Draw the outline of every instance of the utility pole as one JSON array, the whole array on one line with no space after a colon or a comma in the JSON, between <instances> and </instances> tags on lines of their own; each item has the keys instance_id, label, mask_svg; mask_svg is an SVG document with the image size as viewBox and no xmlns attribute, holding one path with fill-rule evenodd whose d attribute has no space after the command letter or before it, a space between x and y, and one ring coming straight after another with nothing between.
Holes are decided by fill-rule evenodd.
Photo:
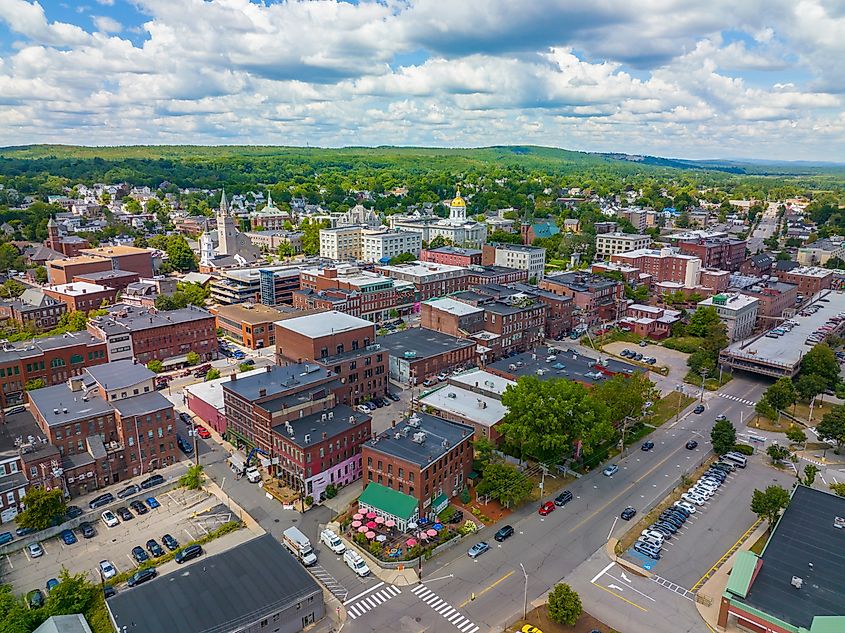
<instances>
[{"instance_id":1,"label":"utility pole","mask_svg":"<svg viewBox=\"0 0 845 633\"><path fill-rule=\"evenodd\" d=\"M681 408L682 397L684 394L683 386L678 384L674 390L678 393L677 402L676 423L678 422Z\"/></svg>"},{"instance_id":2,"label":"utility pole","mask_svg":"<svg viewBox=\"0 0 845 633\"><path fill-rule=\"evenodd\" d=\"M704 387L706 378L708 373L708 369L703 369L701 370L702 378L701 386L700 399L700 403L703 403Z\"/></svg>"},{"instance_id":3,"label":"utility pole","mask_svg":"<svg viewBox=\"0 0 845 633\"><path fill-rule=\"evenodd\" d=\"M524 602L523 619L527 618L527 592L528 576L523 564L524 563L519 563L523 573L525 582L524 583Z\"/></svg>"}]
</instances>

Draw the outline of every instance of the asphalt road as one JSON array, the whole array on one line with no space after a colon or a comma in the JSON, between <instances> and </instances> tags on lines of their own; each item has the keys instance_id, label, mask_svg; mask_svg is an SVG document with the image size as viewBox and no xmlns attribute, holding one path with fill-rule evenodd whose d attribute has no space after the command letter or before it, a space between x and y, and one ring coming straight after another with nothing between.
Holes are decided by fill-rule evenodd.
<instances>
[{"instance_id":1,"label":"asphalt road","mask_svg":"<svg viewBox=\"0 0 845 633\"><path fill-rule=\"evenodd\" d=\"M770 204L764 212L757 226L748 240L748 249L753 255L764 249L764 240L774 234L777 227L777 204Z\"/></svg>"},{"instance_id":2,"label":"asphalt road","mask_svg":"<svg viewBox=\"0 0 845 633\"><path fill-rule=\"evenodd\" d=\"M651 437L660 448L653 453L644 454L635 446L624 459L616 460L621 470L612 477L604 477L598 469L569 486L576 498L571 503L544 518L539 516L534 507L524 508L507 519L515 528L517 534L500 546L491 538L498 526L485 528L481 535L446 553L423 568L423 584L433 595L420 597L408 588L402 588L401 594L374 606L346 625L353 631L452 631L457 629L462 633L474 633L474 627L481 631L498 630L522 613L525 579L520 562L527 573L527 595L529 603L542 597L551 586L565 578L603 547L610 535L620 536L629 524L615 519L626 505L633 505L642 513L662 499L684 473L691 470L707 456L704 451L688 451L683 447L688 437L706 438L717 414L736 420L752 411L752 404L768 383L748 378L736 378L722 390L732 398L709 394L705 398L707 409L701 416L686 412L677 423L671 422L656 430ZM473 561L466 554L467 547L478 540L487 540L492 549ZM455 610L455 620L444 617L440 613L450 613ZM705 547L691 542L691 547Z\"/></svg>"}]
</instances>

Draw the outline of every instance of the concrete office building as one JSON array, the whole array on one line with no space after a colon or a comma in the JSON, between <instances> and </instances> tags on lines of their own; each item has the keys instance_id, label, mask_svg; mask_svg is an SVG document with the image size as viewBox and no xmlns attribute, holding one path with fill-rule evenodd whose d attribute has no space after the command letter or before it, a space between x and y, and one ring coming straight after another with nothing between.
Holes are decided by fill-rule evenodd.
<instances>
[{"instance_id":1,"label":"concrete office building","mask_svg":"<svg viewBox=\"0 0 845 633\"><path fill-rule=\"evenodd\" d=\"M629 234L618 232L600 234L596 235L596 259L609 259L615 254L647 248L651 244L651 239L650 235Z\"/></svg>"},{"instance_id":2,"label":"concrete office building","mask_svg":"<svg viewBox=\"0 0 845 633\"><path fill-rule=\"evenodd\" d=\"M728 294L721 293L703 300L698 304L698 308L713 307L727 327L727 335L730 342L741 340L750 336L753 331L757 320L759 305L759 300L754 297L738 293Z\"/></svg>"}]
</instances>

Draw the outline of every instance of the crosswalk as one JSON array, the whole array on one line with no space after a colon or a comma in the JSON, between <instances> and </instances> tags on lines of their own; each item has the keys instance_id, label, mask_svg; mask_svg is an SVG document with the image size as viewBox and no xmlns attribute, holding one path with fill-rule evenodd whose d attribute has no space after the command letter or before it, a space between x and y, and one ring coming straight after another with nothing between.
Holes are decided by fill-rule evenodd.
<instances>
[{"instance_id":1,"label":"crosswalk","mask_svg":"<svg viewBox=\"0 0 845 633\"><path fill-rule=\"evenodd\" d=\"M349 617L353 620L384 603L392 598L401 594L401 589L392 585L386 585L382 582L377 585L371 590L352 599L344 603Z\"/></svg>"},{"instance_id":2,"label":"crosswalk","mask_svg":"<svg viewBox=\"0 0 845 633\"><path fill-rule=\"evenodd\" d=\"M324 568L320 565L315 565L309 569L313 575L324 584L329 591L336 596L339 600L344 601L348 595L348 590L341 584Z\"/></svg>"},{"instance_id":3,"label":"crosswalk","mask_svg":"<svg viewBox=\"0 0 845 633\"><path fill-rule=\"evenodd\" d=\"M437 613L446 619L449 623L453 625L462 633L475 633L481 628L465 617L456 609L423 584L419 584L411 591Z\"/></svg>"},{"instance_id":4,"label":"crosswalk","mask_svg":"<svg viewBox=\"0 0 845 633\"><path fill-rule=\"evenodd\" d=\"M753 407L757 404L755 402L747 400L731 394L719 393L718 395L723 398L739 402L747 406Z\"/></svg>"}]
</instances>

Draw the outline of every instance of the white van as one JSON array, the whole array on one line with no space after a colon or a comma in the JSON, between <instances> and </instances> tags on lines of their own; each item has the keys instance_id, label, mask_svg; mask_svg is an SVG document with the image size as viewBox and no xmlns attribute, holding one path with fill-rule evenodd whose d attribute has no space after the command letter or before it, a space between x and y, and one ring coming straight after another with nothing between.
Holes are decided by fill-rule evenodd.
<instances>
[{"instance_id":1,"label":"white van","mask_svg":"<svg viewBox=\"0 0 845 633\"><path fill-rule=\"evenodd\" d=\"M745 468L747 464L747 458L743 455L739 453L735 452L729 452L722 456L722 460L726 460L737 465L740 468Z\"/></svg>"},{"instance_id":2,"label":"white van","mask_svg":"<svg viewBox=\"0 0 845 633\"><path fill-rule=\"evenodd\" d=\"M321 531L320 541L326 545L336 554L343 554L346 550L346 546L334 531L328 529Z\"/></svg>"},{"instance_id":3,"label":"white van","mask_svg":"<svg viewBox=\"0 0 845 633\"><path fill-rule=\"evenodd\" d=\"M366 564L361 556L356 551L350 550L346 550L343 557L345 563L358 575L362 577L369 575L370 571L369 567Z\"/></svg>"}]
</instances>

